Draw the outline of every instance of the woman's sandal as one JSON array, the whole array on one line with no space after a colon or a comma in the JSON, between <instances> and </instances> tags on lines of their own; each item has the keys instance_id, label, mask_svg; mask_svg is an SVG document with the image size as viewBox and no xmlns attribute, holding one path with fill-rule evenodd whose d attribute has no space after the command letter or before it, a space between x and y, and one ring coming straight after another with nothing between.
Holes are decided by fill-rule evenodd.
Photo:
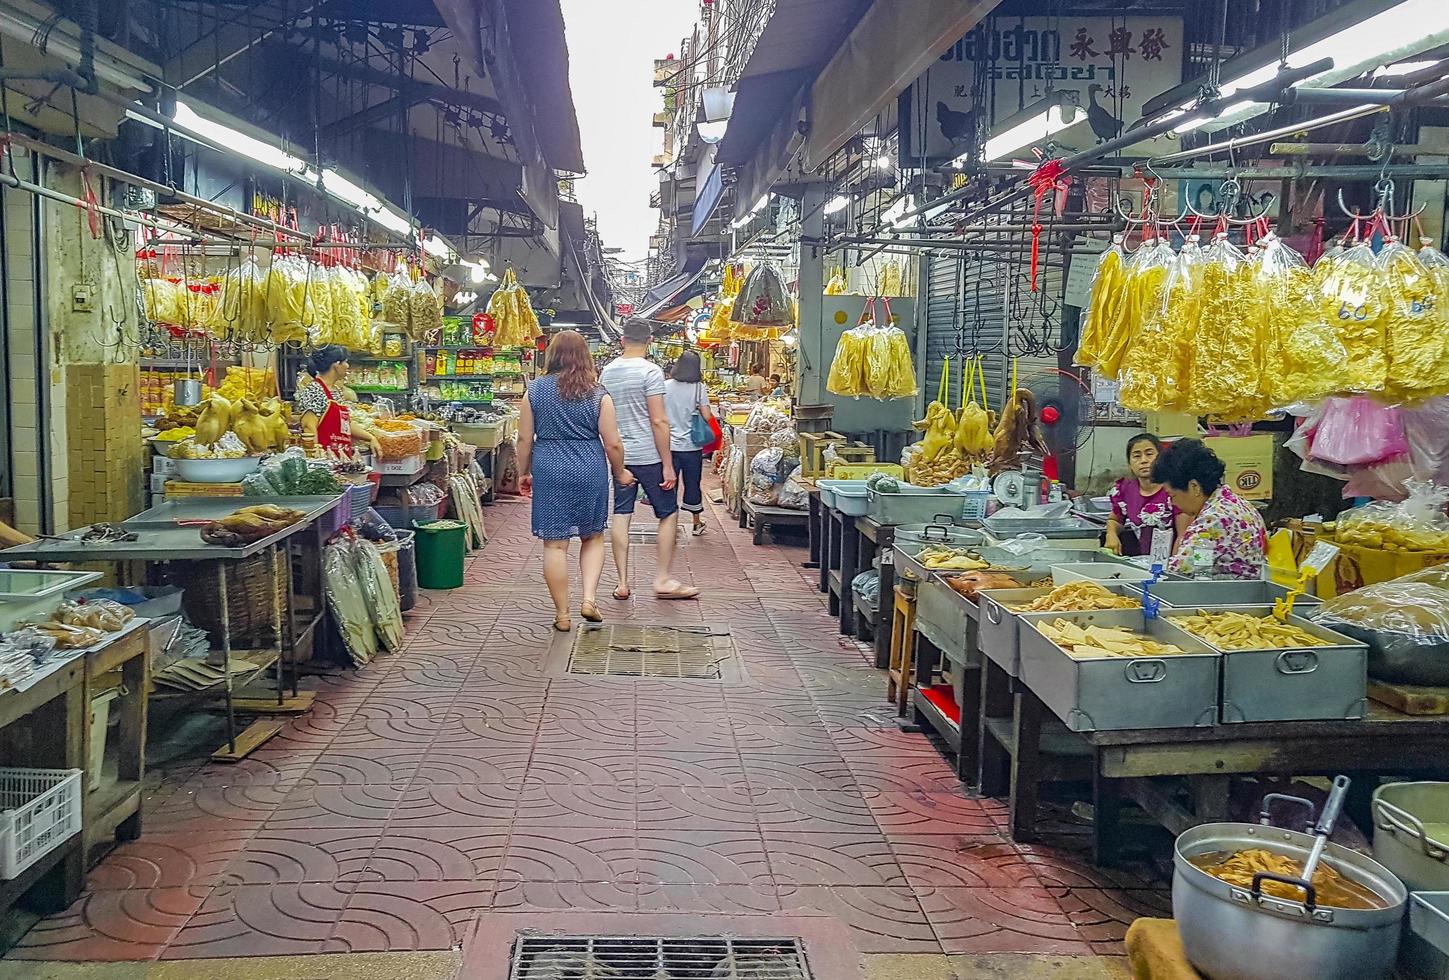
<instances>
[{"instance_id":1,"label":"woman's sandal","mask_svg":"<svg viewBox=\"0 0 1449 980\"><path fill-rule=\"evenodd\" d=\"M632 591L626 586L618 586L612 593L613 599L620 601L628 601L632 596Z\"/></svg>"},{"instance_id":2,"label":"woman's sandal","mask_svg":"<svg viewBox=\"0 0 1449 980\"><path fill-rule=\"evenodd\" d=\"M572 626L570 619L566 617L554 619L553 627L557 632L564 633L571 632Z\"/></svg>"},{"instance_id":3,"label":"woman's sandal","mask_svg":"<svg viewBox=\"0 0 1449 980\"><path fill-rule=\"evenodd\" d=\"M581 605L580 610L581 617L585 620L591 623L602 623L604 619L595 602L586 602Z\"/></svg>"}]
</instances>

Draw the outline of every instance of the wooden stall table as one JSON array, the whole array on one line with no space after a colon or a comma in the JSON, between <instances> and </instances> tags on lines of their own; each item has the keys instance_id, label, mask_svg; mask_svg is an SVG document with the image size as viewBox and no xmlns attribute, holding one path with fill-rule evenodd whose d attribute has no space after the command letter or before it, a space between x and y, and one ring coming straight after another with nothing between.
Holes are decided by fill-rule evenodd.
<instances>
[{"instance_id":1,"label":"wooden stall table","mask_svg":"<svg viewBox=\"0 0 1449 980\"><path fill-rule=\"evenodd\" d=\"M100 785L91 790L84 773L81 777L82 831L50 851L14 879L0 882L0 913L10 910L23 895L40 911L60 911L80 897L90 848L111 839L134 840L141 835L149 653L147 620L137 620L95 648L67 658L61 653L38 669L38 676L24 689L0 693L0 757L8 767L86 770L90 756L90 695L113 670L121 671L122 692L109 708L119 721L114 753L104 753Z\"/></svg>"},{"instance_id":2,"label":"wooden stall table","mask_svg":"<svg viewBox=\"0 0 1449 980\"><path fill-rule=\"evenodd\" d=\"M869 627L870 638L875 650L875 665L877 669L888 669L891 658L892 609L883 601L885 597L893 595L895 584L893 553L895 526L882 524L869 517L856 518L856 527L861 539L859 564L862 569L869 568L874 558L879 557L879 594L882 600L878 603Z\"/></svg>"},{"instance_id":3,"label":"wooden stall table","mask_svg":"<svg viewBox=\"0 0 1449 980\"><path fill-rule=\"evenodd\" d=\"M1370 800L1380 774L1416 779L1440 779L1449 773L1449 717L1409 716L1372 700L1364 719L1220 724L1203 727L1064 733L1031 691L1017 688L1007 750L1012 756L1011 802L1013 839L1029 839L1034 830L1034 809L1039 785L1054 775L1043 762L1048 739L1074 741L1088 757L1095 810L1094 858L1100 867L1119 862L1123 840L1120 817L1122 805L1131 799L1174 835L1198 824L1228 819L1228 785L1232 776L1329 776L1346 773L1354 780L1345 810L1362 828L1371 825ZM1189 811L1156 780L1161 777L1185 777L1192 790L1194 806Z\"/></svg>"},{"instance_id":4,"label":"wooden stall table","mask_svg":"<svg viewBox=\"0 0 1449 980\"><path fill-rule=\"evenodd\" d=\"M816 492L812 495L819 504L817 533L820 544L819 566L819 591L823 594L829 595L831 591L830 573L838 564L839 559L837 526L832 516L834 512L821 501L818 487ZM833 607L831 611L835 615Z\"/></svg>"},{"instance_id":5,"label":"wooden stall table","mask_svg":"<svg viewBox=\"0 0 1449 980\"><path fill-rule=\"evenodd\" d=\"M753 544L762 546L766 530L778 527L802 527L808 523L808 513L802 510L756 504L745 499L741 506L741 527L749 527L753 529Z\"/></svg>"},{"instance_id":6,"label":"wooden stall table","mask_svg":"<svg viewBox=\"0 0 1449 980\"><path fill-rule=\"evenodd\" d=\"M821 566L822 560L821 512L823 508L820 497L820 493L813 479L800 480L808 495L807 514L807 525L809 544L809 560L801 566L810 569L816 569Z\"/></svg>"}]
</instances>

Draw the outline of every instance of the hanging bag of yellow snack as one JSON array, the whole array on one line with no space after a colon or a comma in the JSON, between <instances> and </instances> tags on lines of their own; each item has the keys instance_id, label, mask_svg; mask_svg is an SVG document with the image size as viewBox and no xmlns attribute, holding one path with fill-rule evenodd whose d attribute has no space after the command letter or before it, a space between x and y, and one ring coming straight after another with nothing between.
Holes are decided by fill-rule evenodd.
<instances>
[{"instance_id":1,"label":"hanging bag of yellow snack","mask_svg":"<svg viewBox=\"0 0 1449 980\"><path fill-rule=\"evenodd\" d=\"M1253 294L1257 262L1250 263L1241 250L1229 240L1226 232L1217 232L1204 251L1199 283L1201 296L1184 408L1191 414L1213 416L1223 421L1245 421L1259 417L1264 408L1262 311Z\"/></svg>"},{"instance_id":2,"label":"hanging bag of yellow snack","mask_svg":"<svg viewBox=\"0 0 1449 980\"><path fill-rule=\"evenodd\" d=\"M1449 315L1439 298L1440 288L1437 280L1415 252L1391 236L1377 256L1377 265L1383 277L1384 302L1387 312L1386 336L1388 360L1386 394L1396 400L1417 401L1449 390Z\"/></svg>"},{"instance_id":3,"label":"hanging bag of yellow snack","mask_svg":"<svg viewBox=\"0 0 1449 980\"><path fill-rule=\"evenodd\" d=\"M1348 248L1333 264L1323 281L1320 299L1320 316L1335 329L1339 341L1347 356L1347 377L1342 390L1369 394L1384 392L1387 381L1387 292L1383 287L1384 277L1367 240ZM1371 224L1367 237L1372 236L1375 224Z\"/></svg>"},{"instance_id":4,"label":"hanging bag of yellow snack","mask_svg":"<svg viewBox=\"0 0 1449 980\"><path fill-rule=\"evenodd\" d=\"M1165 322L1168 280L1178 263L1178 257L1166 240L1158 238L1152 246L1144 245L1142 251L1152 250L1146 255L1140 257L1128 289L1127 319L1132 328L1132 338L1122 360L1120 398L1123 406L1133 410L1156 411L1166 407L1167 376L1170 360L1174 353L1173 336Z\"/></svg>"},{"instance_id":5,"label":"hanging bag of yellow snack","mask_svg":"<svg viewBox=\"0 0 1449 980\"><path fill-rule=\"evenodd\" d=\"M1089 302L1083 314L1075 363L1081 366L1094 366L1106 341L1112 317L1118 311L1124 292L1125 267L1127 258L1122 246L1123 236L1115 235L1110 246L1100 257L1092 279ZM1085 261L1085 256L1072 259Z\"/></svg>"},{"instance_id":6,"label":"hanging bag of yellow snack","mask_svg":"<svg viewBox=\"0 0 1449 980\"><path fill-rule=\"evenodd\" d=\"M1281 408L1297 402L1312 402L1353 387L1355 371L1351 353L1344 342L1345 330L1327 315L1336 318L1338 309L1315 285L1315 276L1298 253L1269 232L1260 242L1261 255L1254 293L1265 335L1264 375L1270 407ZM1337 281L1337 270L1325 277L1325 289ZM1382 371L1382 349L1377 353Z\"/></svg>"},{"instance_id":7,"label":"hanging bag of yellow snack","mask_svg":"<svg viewBox=\"0 0 1449 980\"><path fill-rule=\"evenodd\" d=\"M1155 237L1143 242L1131 256L1123 273L1122 294L1116 308L1104 325L1104 339L1095 368L1106 378L1119 379L1127 356L1135 342L1144 306L1143 293L1149 293L1158 298L1175 255L1169 245L1160 238Z\"/></svg>"},{"instance_id":8,"label":"hanging bag of yellow snack","mask_svg":"<svg viewBox=\"0 0 1449 980\"><path fill-rule=\"evenodd\" d=\"M864 326L868 316L873 317L874 297L864 303L861 316L855 327L844 331L838 341L827 380L827 390L837 395L857 397L868 393L866 355L868 340Z\"/></svg>"}]
</instances>

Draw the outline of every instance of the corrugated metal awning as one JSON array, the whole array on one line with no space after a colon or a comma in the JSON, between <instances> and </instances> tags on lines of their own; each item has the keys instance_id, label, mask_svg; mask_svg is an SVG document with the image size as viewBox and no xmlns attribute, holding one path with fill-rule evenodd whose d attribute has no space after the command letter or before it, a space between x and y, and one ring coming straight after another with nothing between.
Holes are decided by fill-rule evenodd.
<instances>
[{"instance_id":1,"label":"corrugated metal awning","mask_svg":"<svg viewBox=\"0 0 1449 980\"><path fill-rule=\"evenodd\" d=\"M749 160L794 96L814 78L820 66L825 65L871 4L871 0L779 0L736 84L736 98L724 139L720 145L718 159L723 164L737 166Z\"/></svg>"}]
</instances>

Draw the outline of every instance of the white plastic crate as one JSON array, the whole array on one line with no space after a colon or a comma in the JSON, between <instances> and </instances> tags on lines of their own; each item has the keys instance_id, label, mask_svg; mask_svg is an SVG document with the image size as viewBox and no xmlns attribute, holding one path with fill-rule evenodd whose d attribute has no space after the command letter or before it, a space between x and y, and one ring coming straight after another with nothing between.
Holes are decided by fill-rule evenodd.
<instances>
[{"instance_id":1,"label":"white plastic crate","mask_svg":"<svg viewBox=\"0 0 1449 980\"><path fill-rule=\"evenodd\" d=\"M82 822L80 789L82 769L40 769L0 768L0 879L13 880L42 857L81 830Z\"/></svg>"}]
</instances>

